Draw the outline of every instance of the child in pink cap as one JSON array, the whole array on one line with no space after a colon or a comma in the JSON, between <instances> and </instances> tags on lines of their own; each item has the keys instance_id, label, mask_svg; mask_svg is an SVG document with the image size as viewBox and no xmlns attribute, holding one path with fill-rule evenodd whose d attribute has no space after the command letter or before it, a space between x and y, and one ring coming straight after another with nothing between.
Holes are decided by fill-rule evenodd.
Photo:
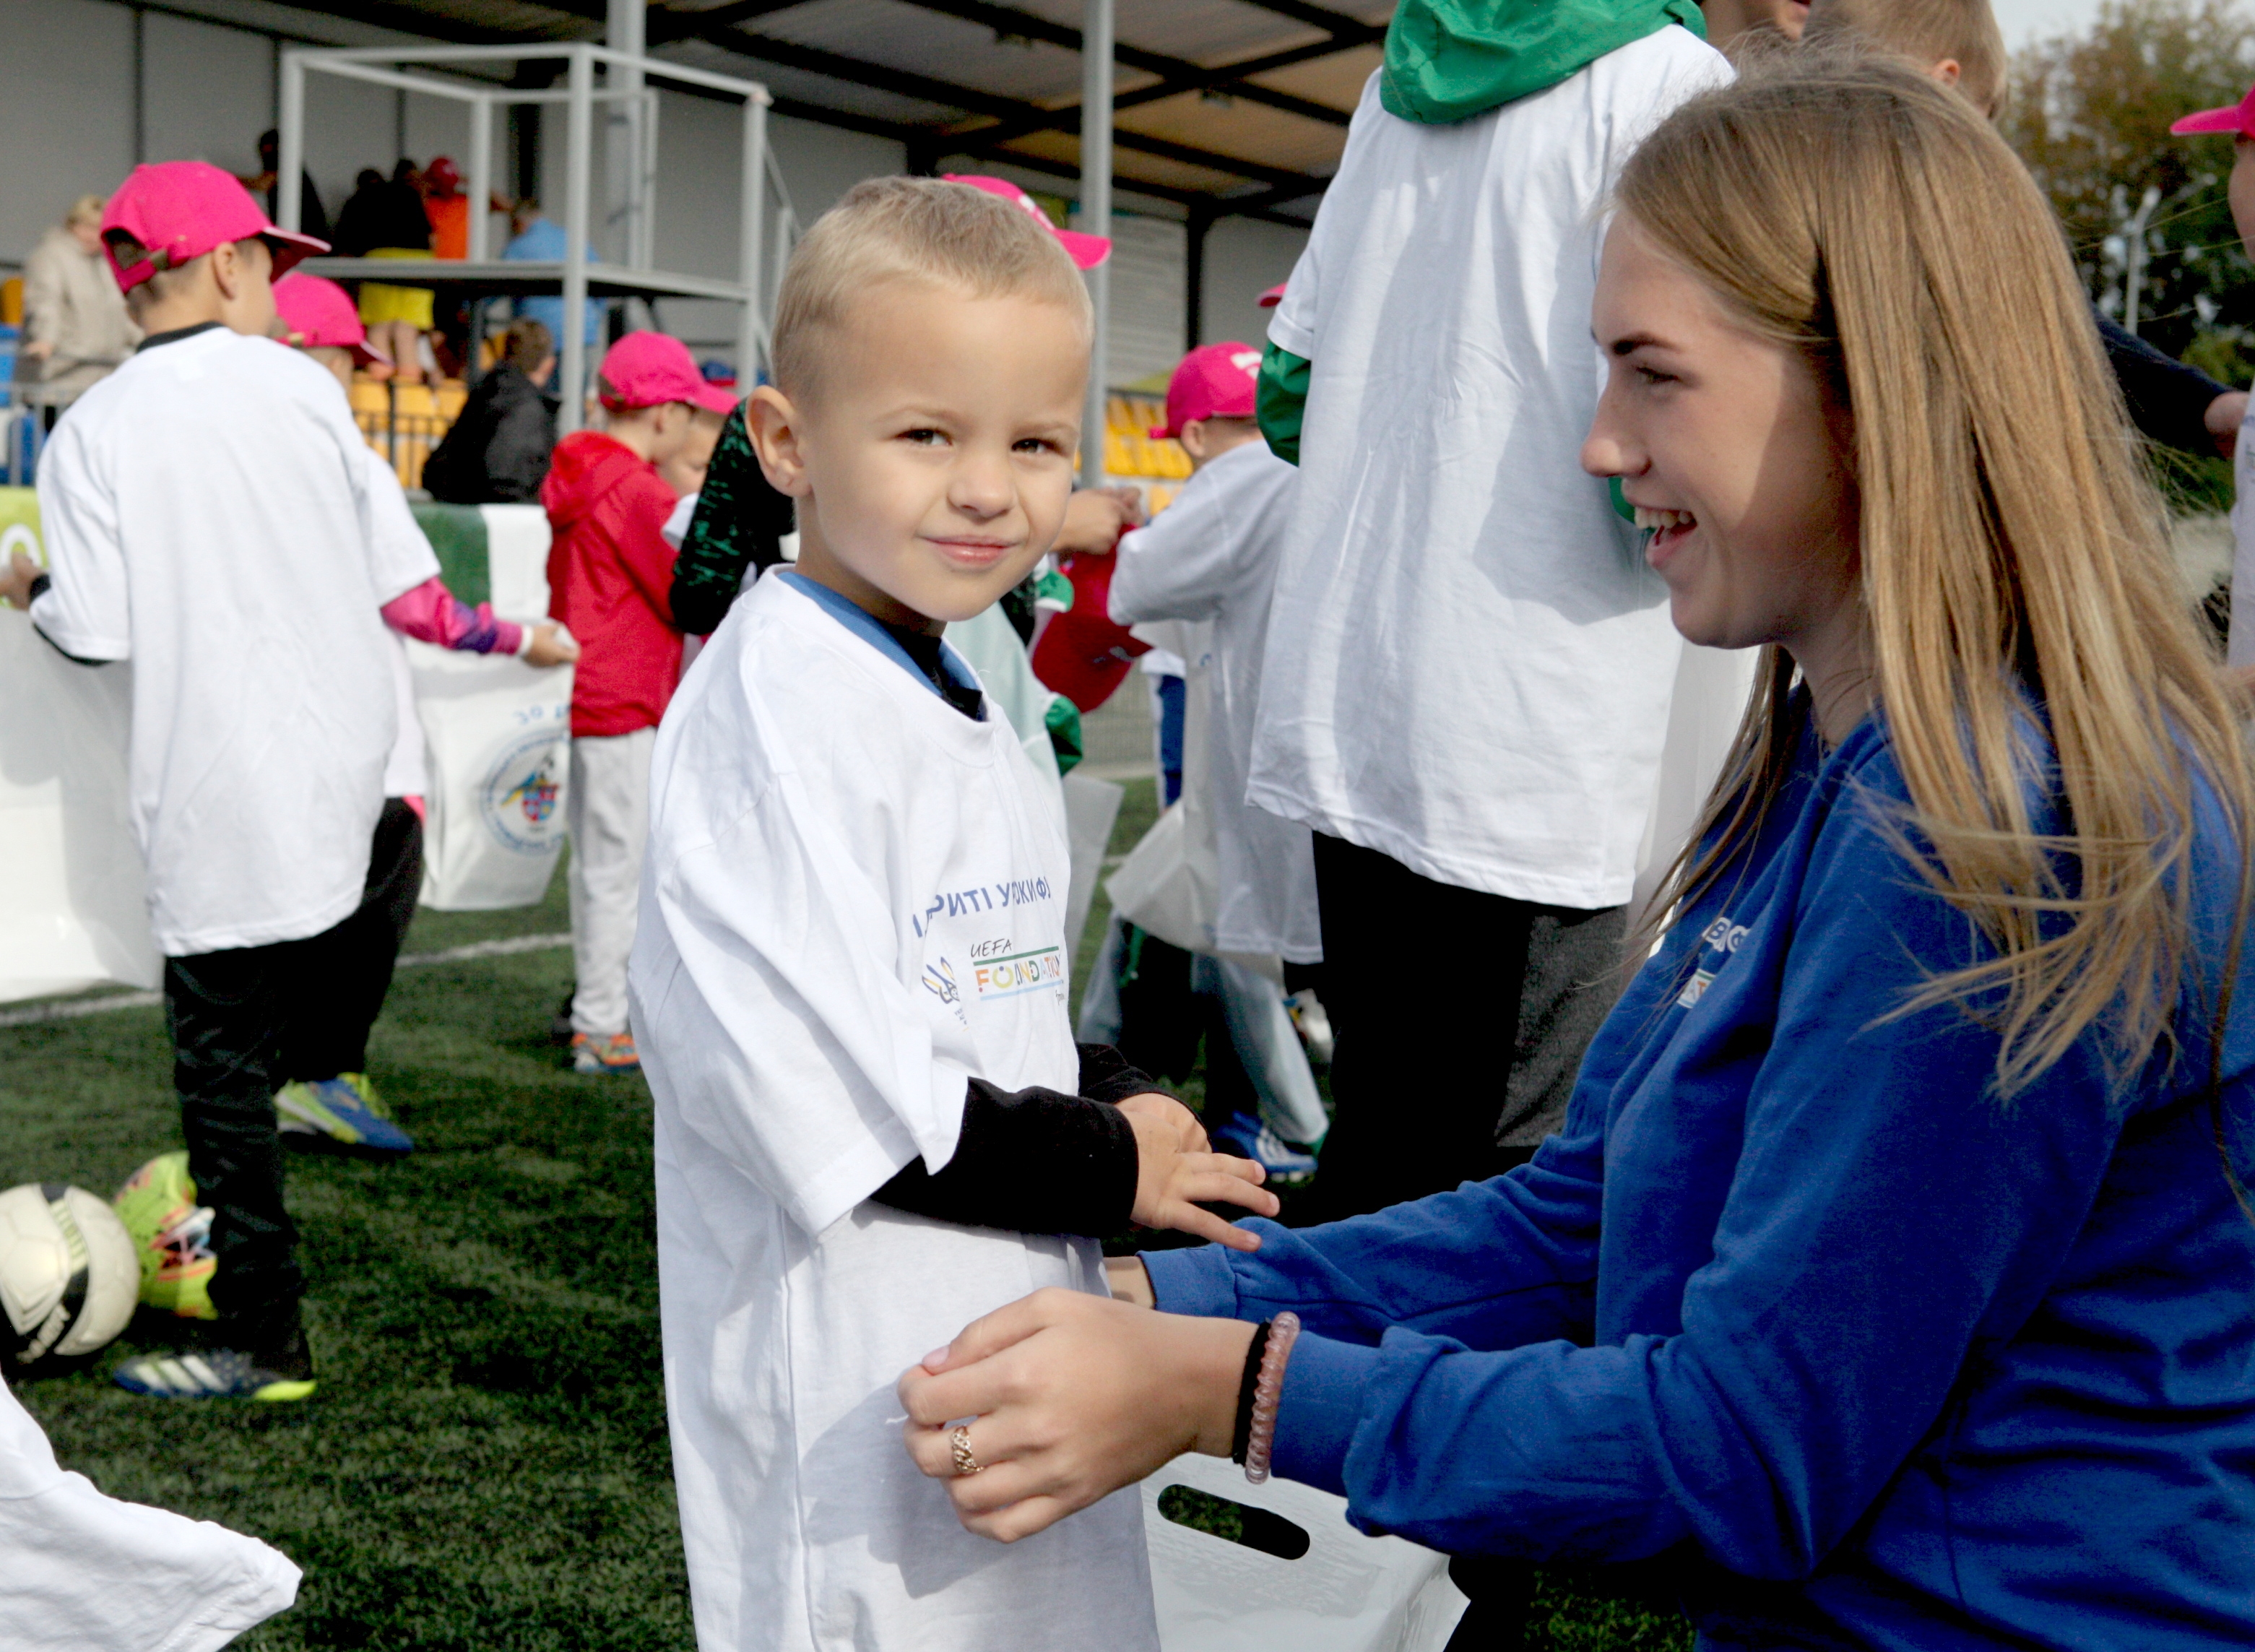
<instances>
[{"instance_id":1,"label":"child in pink cap","mask_svg":"<svg viewBox=\"0 0 2255 1652\"><path fill-rule=\"evenodd\" d=\"M2229 664L2248 679L2255 681L2255 433L2243 422L2233 454L2236 501L2231 514L2235 545L2228 649ZM2234 224L2250 257L2255 257L2255 87L2237 104L2199 112L2179 120L2169 130L2177 135L2231 133L2236 143L2228 192ZM2247 422L2255 424L2255 414L2246 414Z\"/></svg>"},{"instance_id":2,"label":"child in pink cap","mask_svg":"<svg viewBox=\"0 0 2255 1652\"><path fill-rule=\"evenodd\" d=\"M71 407L46 450L38 480L50 572L18 559L0 588L61 653L88 664L130 660L134 703L128 762L133 823L145 858L151 931L161 951L177 1091L198 1202L213 1208L214 1326L194 1352L128 1359L116 1375L130 1391L167 1397L304 1398L314 1387L292 1224L285 1205L276 1100L339 978L364 971L392 903L411 900L382 783L398 727L390 648L377 612L433 573L427 545L380 531L365 443L329 374L274 341L274 276L324 243L275 228L237 181L202 162L139 166L107 205L102 232L113 271L145 337L134 356ZM360 1152L397 1156L412 1146L401 1127L374 1109L341 1100L329 1108L333 1128Z\"/></svg>"},{"instance_id":3,"label":"child in pink cap","mask_svg":"<svg viewBox=\"0 0 2255 1652\"><path fill-rule=\"evenodd\" d=\"M467 653L514 655L537 667L551 667L576 657L576 647L554 624L522 625L495 617L488 602L472 608L453 594L391 467L372 446L363 445L373 531L396 545L400 563L427 568L427 578L383 605L399 727L383 775L384 812L378 833L387 861L388 902L359 920L365 932L349 963L331 977L311 1028L293 1046L277 1105L285 1138L294 1146L317 1135L352 1144L348 1121L353 1110L383 1110L367 1067L369 1034L381 1012L421 883L426 770L425 741L416 711L404 637ZM274 285L281 339L325 366L347 388L355 362L385 358L369 343L350 295L324 278L293 270Z\"/></svg>"},{"instance_id":4,"label":"child in pink cap","mask_svg":"<svg viewBox=\"0 0 2255 1652\"><path fill-rule=\"evenodd\" d=\"M1287 535L1298 473L1262 442L1254 412L1260 349L1236 341L1205 345L1185 355L1169 383L1165 425L1149 434L1181 443L1194 473L1169 508L1120 541L1109 591L1109 617L1124 625L1164 624L1178 639L1161 642L1187 660L1198 729L1184 754L1185 830L1210 839L1216 872L1215 906L1208 934L1197 938L1191 977L1198 995L1219 1001L1245 1079L1230 1086L1248 1105L1215 1107L1222 1087L1210 1083L1208 1112L1215 1138L1282 1179L1305 1178L1316 1167L1309 1149L1325 1133L1326 1117L1277 983L1237 959L1275 959L1307 1011L1319 1013L1312 973L1323 955L1309 827L1246 805L1244 798L1276 564Z\"/></svg>"},{"instance_id":5,"label":"child in pink cap","mask_svg":"<svg viewBox=\"0 0 2255 1652\"><path fill-rule=\"evenodd\" d=\"M573 763L567 805L572 844L569 889L577 981L570 1012L574 1067L582 1073L634 1072L640 1065L627 1016L626 979L648 817L650 755L657 727L680 675L683 640L669 604L675 553L662 534L678 497L658 469L707 439L734 404L734 397L706 383L685 344L667 335L642 330L612 345L600 365L599 393L608 417L607 429L571 433L558 444L541 496L553 533L548 568L551 616L568 629L581 648L572 697Z\"/></svg>"}]
</instances>

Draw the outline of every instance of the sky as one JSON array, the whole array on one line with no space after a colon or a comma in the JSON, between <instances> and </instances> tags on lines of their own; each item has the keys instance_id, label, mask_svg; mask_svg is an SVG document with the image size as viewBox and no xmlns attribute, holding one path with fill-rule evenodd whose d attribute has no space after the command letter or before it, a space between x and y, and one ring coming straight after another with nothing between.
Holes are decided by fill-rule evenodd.
<instances>
[{"instance_id":1,"label":"sky","mask_svg":"<svg viewBox=\"0 0 2255 1652\"><path fill-rule=\"evenodd\" d=\"M2008 48L2017 49L2032 39L2081 31L2093 20L2098 9L2098 0L1992 0Z\"/></svg>"}]
</instances>

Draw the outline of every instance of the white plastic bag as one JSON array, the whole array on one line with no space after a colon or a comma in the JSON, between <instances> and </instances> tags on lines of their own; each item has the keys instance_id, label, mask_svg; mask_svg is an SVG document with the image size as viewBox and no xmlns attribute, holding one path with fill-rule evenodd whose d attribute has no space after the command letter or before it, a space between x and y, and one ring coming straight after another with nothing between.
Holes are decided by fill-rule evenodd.
<instances>
[{"instance_id":1,"label":"white plastic bag","mask_svg":"<svg viewBox=\"0 0 2255 1652\"><path fill-rule=\"evenodd\" d=\"M516 659L458 653L410 639L407 644L418 711L426 740L428 777L421 903L443 910L483 910L536 904L544 898L566 836L565 791L570 769L571 668L535 669Z\"/></svg>"},{"instance_id":2,"label":"white plastic bag","mask_svg":"<svg viewBox=\"0 0 2255 1652\"><path fill-rule=\"evenodd\" d=\"M1399 1537L1365 1536L1345 1522L1344 1499L1282 1479L1252 1486L1237 1468L1218 1459L1191 1453L1177 1459L1142 1483L1147 1533L1162 1652L1442 1652L1468 1602L1447 1577L1447 1557ZM1308 1550L1296 1559L1285 1559L1169 1521L1158 1512L1162 1494L1177 1485L1275 1514L1306 1533Z\"/></svg>"},{"instance_id":3,"label":"white plastic bag","mask_svg":"<svg viewBox=\"0 0 2255 1652\"><path fill-rule=\"evenodd\" d=\"M1123 785L1074 771L1064 776L1062 784L1067 819L1071 861L1071 877L1066 911L1066 931L1071 950L1078 950L1100 875L1103 859L1125 795Z\"/></svg>"},{"instance_id":4,"label":"white plastic bag","mask_svg":"<svg viewBox=\"0 0 2255 1652\"><path fill-rule=\"evenodd\" d=\"M152 988L163 967L148 928L145 864L130 826L127 769L131 682L130 664L81 666L64 658L35 632L26 614L0 609L0 864L10 868L10 893L0 903L0 1002L69 992L108 982ZM0 489L0 562L18 548L43 562L34 498L29 489Z\"/></svg>"},{"instance_id":5,"label":"white plastic bag","mask_svg":"<svg viewBox=\"0 0 2255 1652\"><path fill-rule=\"evenodd\" d=\"M407 645L418 712L428 749L423 903L439 910L493 910L536 904L544 898L566 834L565 802L570 767L571 667L535 669L516 659L451 651L410 639ZM545 512L537 505L488 505L479 508L486 532L489 597L497 617L528 625L545 620L549 599L545 573L551 535Z\"/></svg>"}]
</instances>

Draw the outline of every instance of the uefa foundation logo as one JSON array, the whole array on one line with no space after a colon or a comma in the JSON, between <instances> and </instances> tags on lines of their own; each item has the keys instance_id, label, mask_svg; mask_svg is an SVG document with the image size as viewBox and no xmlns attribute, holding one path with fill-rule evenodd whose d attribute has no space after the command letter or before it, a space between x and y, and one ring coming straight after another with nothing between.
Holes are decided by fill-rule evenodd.
<instances>
[{"instance_id":1,"label":"uefa foundation logo","mask_svg":"<svg viewBox=\"0 0 2255 1652\"><path fill-rule=\"evenodd\" d=\"M520 734L505 745L487 769L479 793L481 813L489 833L505 847L527 856L554 854L563 839L565 822L561 804L561 788L568 758L568 737L559 729L551 728Z\"/></svg>"}]
</instances>

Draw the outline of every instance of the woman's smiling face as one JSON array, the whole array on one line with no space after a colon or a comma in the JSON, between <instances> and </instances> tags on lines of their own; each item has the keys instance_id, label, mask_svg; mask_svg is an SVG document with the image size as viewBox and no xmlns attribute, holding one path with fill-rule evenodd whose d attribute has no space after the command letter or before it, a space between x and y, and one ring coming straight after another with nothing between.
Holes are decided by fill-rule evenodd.
<instances>
[{"instance_id":1,"label":"woman's smiling face","mask_svg":"<svg viewBox=\"0 0 2255 1652\"><path fill-rule=\"evenodd\" d=\"M1830 407L1820 381L1799 348L1757 334L1733 318L1704 284L1659 252L1630 218L1620 216L1609 231L1593 306L1592 327L1607 362L1607 382L1581 459L1591 475L1618 476L1640 525L1653 531L1645 555L1669 587L1673 623L1689 641L1724 649L1781 643L1807 667L1826 637L1857 621L1857 505L1845 417Z\"/></svg>"}]
</instances>

